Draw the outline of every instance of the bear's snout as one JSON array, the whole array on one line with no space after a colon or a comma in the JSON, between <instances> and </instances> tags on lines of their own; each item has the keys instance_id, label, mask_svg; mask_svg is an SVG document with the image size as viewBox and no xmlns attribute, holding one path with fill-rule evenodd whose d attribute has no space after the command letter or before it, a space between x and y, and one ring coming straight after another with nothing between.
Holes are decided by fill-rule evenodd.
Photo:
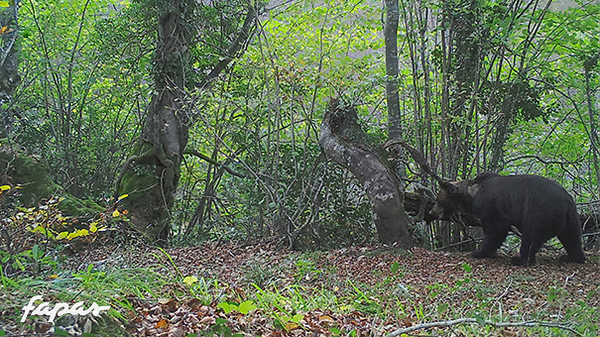
<instances>
[{"instance_id":1,"label":"bear's snout","mask_svg":"<svg viewBox=\"0 0 600 337\"><path fill-rule=\"evenodd\" d=\"M433 207L429 212L429 214L430 218L437 219L439 219L443 217L444 211L443 207L442 207L436 202Z\"/></svg>"}]
</instances>

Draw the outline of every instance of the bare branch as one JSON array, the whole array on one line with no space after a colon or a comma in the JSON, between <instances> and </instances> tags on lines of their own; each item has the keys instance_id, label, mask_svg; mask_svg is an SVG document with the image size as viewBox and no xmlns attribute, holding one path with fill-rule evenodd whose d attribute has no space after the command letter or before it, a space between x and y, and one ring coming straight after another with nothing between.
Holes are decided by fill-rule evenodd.
<instances>
[{"instance_id":1,"label":"bare branch","mask_svg":"<svg viewBox=\"0 0 600 337\"><path fill-rule=\"evenodd\" d=\"M186 154L193 155L214 165L218 167L223 167L226 171L235 176L242 178L246 178L247 176L243 174L237 172L225 165L220 163L217 161L195 150L187 149L184 154Z\"/></svg>"},{"instance_id":2,"label":"bare branch","mask_svg":"<svg viewBox=\"0 0 600 337\"><path fill-rule=\"evenodd\" d=\"M438 328L451 327L457 325L466 323L471 324L476 323L482 325L489 325L497 328L512 327L542 327L557 328L566 330L578 336L583 336L581 334L571 327L551 322L539 322L535 321L523 322L515 322L497 323L495 322L478 320L474 318L461 318L453 320L425 323L419 324L404 328L399 329L383 337L393 337L419 330L434 328Z\"/></svg>"},{"instance_id":3,"label":"bare branch","mask_svg":"<svg viewBox=\"0 0 600 337\"><path fill-rule=\"evenodd\" d=\"M249 3L248 7L248 11L241 29L239 33L229 48L226 54L217 64L203 81L195 85L198 87L203 88L207 86L210 81L218 76L227 66L232 61L237 57L244 47L249 41L253 34L255 26L255 21L257 16L256 11L253 5Z\"/></svg>"},{"instance_id":4,"label":"bare branch","mask_svg":"<svg viewBox=\"0 0 600 337\"><path fill-rule=\"evenodd\" d=\"M562 161L551 160L547 160L536 155L523 155L512 158L505 160L505 164L522 159L535 159L542 163L547 165L550 164L569 165L575 165L579 164L578 162Z\"/></svg>"},{"instance_id":5,"label":"bare branch","mask_svg":"<svg viewBox=\"0 0 600 337\"><path fill-rule=\"evenodd\" d=\"M431 169L422 153L418 150L410 145L405 141L401 139L392 139L384 144L385 149L395 145L400 145L406 149L414 160L420 166L421 170L427 173L437 181L440 183L447 182L448 180L440 177Z\"/></svg>"}]
</instances>

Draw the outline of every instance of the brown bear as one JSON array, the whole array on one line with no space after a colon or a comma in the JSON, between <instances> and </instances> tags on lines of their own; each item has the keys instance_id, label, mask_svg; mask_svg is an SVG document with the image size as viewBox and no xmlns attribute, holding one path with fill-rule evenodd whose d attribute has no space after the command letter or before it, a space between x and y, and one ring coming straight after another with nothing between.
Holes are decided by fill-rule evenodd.
<instances>
[{"instance_id":1,"label":"brown bear","mask_svg":"<svg viewBox=\"0 0 600 337\"><path fill-rule=\"evenodd\" d=\"M547 240L555 236L560 240L568 255L560 259L570 262L584 263L585 259L582 247L581 228L574 200L563 187L551 180L543 177L531 175L519 175L503 176L492 173L485 173L472 180L443 182L435 204L429 215L448 221L454 213L472 214L479 218L483 227L484 239L479 249L471 253L474 258L493 257L506 238L513 225L521 232L520 256L513 258L513 265L534 265L536 253Z\"/></svg>"}]
</instances>

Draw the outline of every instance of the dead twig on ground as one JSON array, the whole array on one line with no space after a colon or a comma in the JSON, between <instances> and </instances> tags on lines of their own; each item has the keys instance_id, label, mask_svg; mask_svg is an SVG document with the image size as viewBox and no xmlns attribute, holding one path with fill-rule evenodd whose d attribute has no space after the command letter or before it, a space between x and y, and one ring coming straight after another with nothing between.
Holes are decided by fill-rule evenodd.
<instances>
[{"instance_id":1,"label":"dead twig on ground","mask_svg":"<svg viewBox=\"0 0 600 337\"><path fill-rule=\"evenodd\" d=\"M439 328L450 327L461 324L471 324L476 323L482 325L490 325L497 328L512 327L542 327L557 328L566 330L578 336L583 336L579 332L568 326L550 322L539 322L535 321L521 322L508 322L500 323L475 319L476 318L461 318L453 320L425 323L419 324L404 328L399 329L383 337L393 337L419 330L434 328Z\"/></svg>"}]
</instances>

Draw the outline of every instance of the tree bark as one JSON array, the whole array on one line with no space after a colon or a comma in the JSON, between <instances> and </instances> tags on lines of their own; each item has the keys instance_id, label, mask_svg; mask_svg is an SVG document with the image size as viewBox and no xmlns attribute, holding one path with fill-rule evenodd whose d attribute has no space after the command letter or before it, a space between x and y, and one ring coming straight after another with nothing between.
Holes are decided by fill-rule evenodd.
<instances>
[{"instance_id":1,"label":"tree bark","mask_svg":"<svg viewBox=\"0 0 600 337\"><path fill-rule=\"evenodd\" d=\"M319 142L327 155L335 162L350 170L356 178L360 181L371 204L373 212L373 216L380 242L386 244L398 243L400 247L409 248L415 244L408 230L408 220L403 205L403 198L399 188L399 181L393 171L368 143L367 136L360 128L357 122L358 118L356 110L352 107L341 105L338 100L332 98L321 126Z\"/></svg>"},{"instance_id":2,"label":"tree bark","mask_svg":"<svg viewBox=\"0 0 600 337\"><path fill-rule=\"evenodd\" d=\"M20 77L18 73L18 50L16 42L18 35L18 15L19 1L14 1L12 5L6 8L0 10L0 28L4 31L0 36L0 117L3 121L0 125L3 129L0 136L5 133L12 153L11 125L10 120L13 118L2 107L4 103L10 101L14 91L20 82Z\"/></svg>"},{"instance_id":3,"label":"tree bark","mask_svg":"<svg viewBox=\"0 0 600 337\"><path fill-rule=\"evenodd\" d=\"M188 139L188 124L186 112L183 108L185 101L185 72L189 58L189 41L184 24L185 5L181 1L174 0L164 6L165 10L159 18L158 43L154 59L154 68L155 92L148 107L147 118L140 140L135 148L135 156L128 162L117 184L117 194L129 194L124 200L123 208L129 211L132 223L143 233L147 234L149 240L162 245L166 242L170 229L170 210L174 201L174 195L180 175L180 165Z\"/></svg>"},{"instance_id":4,"label":"tree bark","mask_svg":"<svg viewBox=\"0 0 600 337\"><path fill-rule=\"evenodd\" d=\"M18 35L18 13L19 1L15 1L12 5L0 10L0 19L2 31L0 35L1 40L0 47L0 99L2 102L9 100L17 86L20 82L20 77L18 73L18 50L16 42Z\"/></svg>"},{"instance_id":5,"label":"tree bark","mask_svg":"<svg viewBox=\"0 0 600 337\"><path fill-rule=\"evenodd\" d=\"M391 139L401 138L400 108L398 89L398 60L397 37L399 14L399 9L398 0L385 0L386 12L386 17L384 31L386 70L386 96L388 115L388 137Z\"/></svg>"}]
</instances>

